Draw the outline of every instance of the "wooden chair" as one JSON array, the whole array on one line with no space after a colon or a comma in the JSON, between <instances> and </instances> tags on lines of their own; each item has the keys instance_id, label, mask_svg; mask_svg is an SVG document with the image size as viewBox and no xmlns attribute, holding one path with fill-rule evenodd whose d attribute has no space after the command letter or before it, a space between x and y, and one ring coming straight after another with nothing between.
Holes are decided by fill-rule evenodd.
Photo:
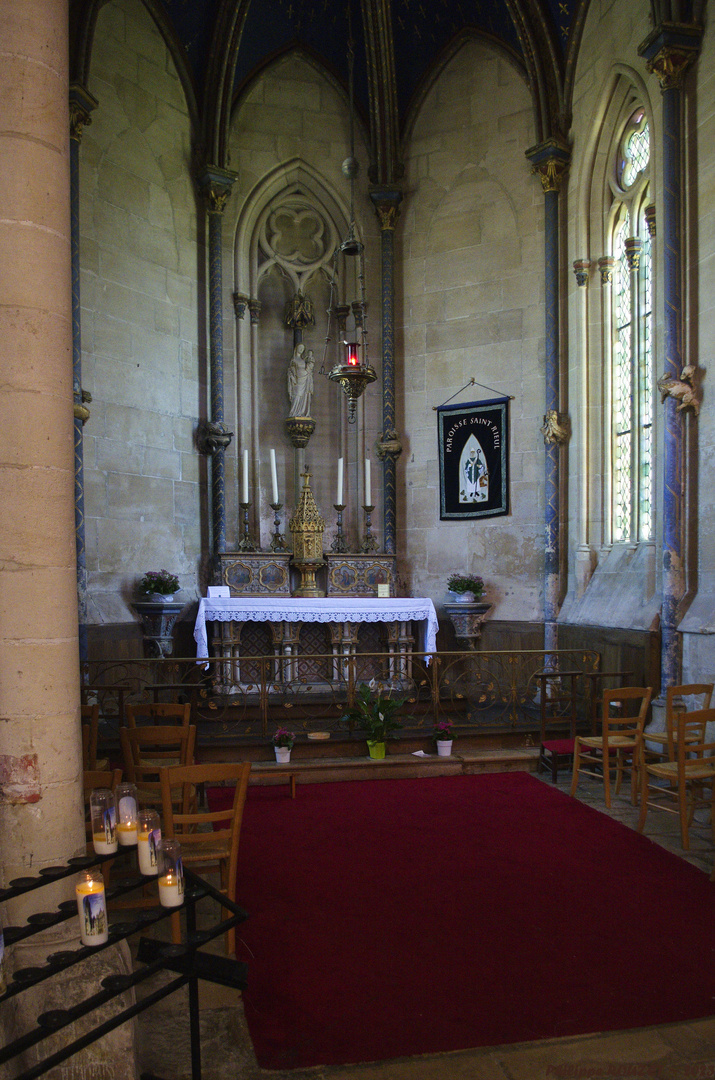
<instances>
[{"instance_id":1,"label":"wooden chair","mask_svg":"<svg viewBox=\"0 0 715 1080\"><path fill-rule=\"evenodd\" d=\"M168 767L161 770L163 825L162 837L176 838L181 845L183 863L193 869L218 870L220 875L220 891L235 903L237 866L240 832L251 767L251 762L232 762L178 767ZM197 788L233 784L235 788L231 807L214 811L198 808ZM235 954L235 928L226 934L226 947L229 955ZM180 810L175 807L174 793L177 787L181 788ZM177 937L178 924L177 919L172 927L175 941Z\"/></svg>"},{"instance_id":2,"label":"wooden chair","mask_svg":"<svg viewBox=\"0 0 715 1080\"><path fill-rule=\"evenodd\" d=\"M679 713L698 710L706 710L710 708L714 684L684 684L676 686L668 687L666 693L665 728L664 732L646 732L646 744L649 750L659 754L664 759L673 763L677 759L676 743L678 732L677 717ZM683 699L696 697L701 699L694 709L689 710L685 707L687 703Z\"/></svg>"},{"instance_id":3,"label":"wooden chair","mask_svg":"<svg viewBox=\"0 0 715 1080\"><path fill-rule=\"evenodd\" d=\"M697 805L710 805L712 812L715 795L715 741L708 741L706 724L715 724L715 708L678 713L675 746L675 760L648 762L644 753L640 760L640 813L637 830L643 832L649 807L679 814L682 848L689 851L689 829ZM703 787L709 783L712 795L705 801L702 797ZM715 838L715 817L712 822L714 842Z\"/></svg>"},{"instance_id":4,"label":"wooden chair","mask_svg":"<svg viewBox=\"0 0 715 1080\"><path fill-rule=\"evenodd\" d=\"M146 725L155 726L163 723L188 727L191 719L191 703L167 703L148 702L136 704L127 704L125 707L126 727L133 728Z\"/></svg>"},{"instance_id":5,"label":"wooden chair","mask_svg":"<svg viewBox=\"0 0 715 1080\"><path fill-rule=\"evenodd\" d=\"M600 735L575 737L573 777L570 794L575 795L581 773L603 779L605 805L610 809L611 801L610 771L613 766L616 771L615 794L619 792L623 772L627 767L631 773L631 802L636 805L639 760L642 749L642 736L652 695L652 688L638 687L629 687L604 691Z\"/></svg>"},{"instance_id":6,"label":"wooden chair","mask_svg":"<svg viewBox=\"0 0 715 1080\"><path fill-rule=\"evenodd\" d=\"M540 773L544 767L551 772L552 783L557 783L559 769L572 767L576 729L576 701L577 681L582 674L579 670L568 671L538 672L534 676L540 685L540 753L536 771Z\"/></svg>"},{"instance_id":7,"label":"wooden chair","mask_svg":"<svg viewBox=\"0 0 715 1080\"><path fill-rule=\"evenodd\" d=\"M196 727L192 725L161 725L120 728L120 737L126 780L136 784L140 808L162 809L162 798L160 774L162 768L173 765L187 766L193 764L196 738Z\"/></svg>"},{"instance_id":8,"label":"wooden chair","mask_svg":"<svg viewBox=\"0 0 715 1080\"><path fill-rule=\"evenodd\" d=\"M616 685L620 687L627 686L633 677L634 672L621 670L607 671L598 670L593 672L582 672L584 682L586 703L586 712L590 722L591 735L598 734L600 726L600 718L599 714L602 703L604 690L614 688Z\"/></svg>"}]
</instances>

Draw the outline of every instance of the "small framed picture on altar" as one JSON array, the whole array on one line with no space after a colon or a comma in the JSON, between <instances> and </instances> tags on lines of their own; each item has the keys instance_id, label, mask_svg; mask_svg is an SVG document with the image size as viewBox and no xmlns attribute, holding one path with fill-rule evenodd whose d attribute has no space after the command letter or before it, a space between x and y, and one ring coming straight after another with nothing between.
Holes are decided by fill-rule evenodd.
<instances>
[{"instance_id":1,"label":"small framed picture on altar","mask_svg":"<svg viewBox=\"0 0 715 1080\"><path fill-rule=\"evenodd\" d=\"M390 598L390 587L389 583L377 583L377 598Z\"/></svg>"}]
</instances>

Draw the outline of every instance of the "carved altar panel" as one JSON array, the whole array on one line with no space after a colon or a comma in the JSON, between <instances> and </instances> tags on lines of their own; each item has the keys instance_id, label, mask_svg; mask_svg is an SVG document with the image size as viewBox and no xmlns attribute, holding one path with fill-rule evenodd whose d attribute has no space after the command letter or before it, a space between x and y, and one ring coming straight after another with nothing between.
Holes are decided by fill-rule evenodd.
<instances>
[{"instance_id":1,"label":"carved altar panel","mask_svg":"<svg viewBox=\"0 0 715 1080\"><path fill-rule=\"evenodd\" d=\"M252 553L228 552L219 556L221 573L221 582L229 586L232 596L261 596L286 597L291 595L290 584L289 553L258 552Z\"/></svg>"},{"instance_id":2,"label":"carved altar panel","mask_svg":"<svg viewBox=\"0 0 715 1080\"><path fill-rule=\"evenodd\" d=\"M325 553L324 557L328 563L327 576L327 596L362 597L376 597L378 593L377 584L387 584L390 588L390 596L395 596L396 574L396 560L395 556L372 554L347 554L341 555Z\"/></svg>"}]
</instances>

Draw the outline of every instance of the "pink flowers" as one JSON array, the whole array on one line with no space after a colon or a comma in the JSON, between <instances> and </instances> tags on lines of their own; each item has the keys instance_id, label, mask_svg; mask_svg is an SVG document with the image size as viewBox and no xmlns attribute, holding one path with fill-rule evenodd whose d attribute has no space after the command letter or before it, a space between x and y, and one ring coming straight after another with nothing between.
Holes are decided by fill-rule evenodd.
<instances>
[{"instance_id":1,"label":"pink flowers","mask_svg":"<svg viewBox=\"0 0 715 1080\"><path fill-rule=\"evenodd\" d=\"M434 741L451 741L456 737L453 732L453 722L450 720L439 720L434 727L432 737Z\"/></svg>"}]
</instances>

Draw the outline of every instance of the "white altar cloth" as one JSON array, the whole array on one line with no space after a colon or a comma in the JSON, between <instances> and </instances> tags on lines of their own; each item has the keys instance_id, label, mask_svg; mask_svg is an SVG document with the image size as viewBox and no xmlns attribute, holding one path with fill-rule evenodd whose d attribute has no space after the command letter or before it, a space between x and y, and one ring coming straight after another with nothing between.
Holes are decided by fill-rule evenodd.
<instances>
[{"instance_id":1,"label":"white altar cloth","mask_svg":"<svg viewBox=\"0 0 715 1080\"><path fill-rule=\"evenodd\" d=\"M352 598L276 598L234 597L230 598L203 598L200 601L193 635L197 643L197 657L203 658L209 655L206 623L210 621L273 622L389 622L415 620L423 624L424 641L422 646L427 662L435 650L438 625L436 611L430 598L384 598L374 599Z\"/></svg>"}]
</instances>

